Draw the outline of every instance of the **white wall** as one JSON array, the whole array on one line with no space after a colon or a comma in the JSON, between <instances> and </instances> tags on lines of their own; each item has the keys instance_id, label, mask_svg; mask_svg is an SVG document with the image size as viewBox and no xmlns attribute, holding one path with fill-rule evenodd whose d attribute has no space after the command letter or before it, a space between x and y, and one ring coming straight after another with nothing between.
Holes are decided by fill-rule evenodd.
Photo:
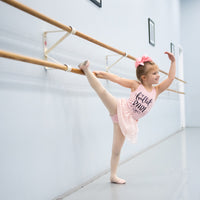
<instances>
[{"instance_id":1,"label":"white wall","mask_svg":"<svg viewBox=\"0 0 200 200\"><path fill-rule=\"evenodd\" d=\"M186 88L186 125L189 127L200 127L200 120L199 115L200 109L199 102L200 92L199 88L200 82L199 76L200 70L198 62L199 55L199 51L200 37L199 39L200 31L200 26L199 21L200 15L199 11L200 7L200 2L197 0L192 0L188 1L186 0L182 0L181 3L181 39L183 47L184 53L184 60L185 80L187 81Z\"/></svg>"},{"instance_id":2,"label":"white wall","mask_svg":"<svg viewBox=\"0 0 200 200\"><path fill-rule=\"evenodd\" d=\"M1 199L39 200L52 199L91 179L109 168L112 139L112 123L106 110L96 95L89 86L85 77L57 70L45 71L43 67L25 63L0 58L0 161L1 165L0 172ZM164 0L160 1L152 0L147 1L143 0L138 1L118 0L103 1L103 7L98 9L90 0L63 1L56 2L52 0L36 1L28 1L22 0L21 2L67 25L72 25L78 30L114 47L126 52L136 57L146 53L152 57L159 65L162 70L169 71L169 61L164 51L169 50L169 44L172 40L176 47L180 44L179 28L179 0ZM44 31L58 29L1 2L0 7L0 24L0 45L2 49L35 57L43 58L42 34ZM139 142L134 145L126 142L120 159L123 161L180 129L180 112L178 95L166 92L157 101L156 105L148 115L139 121ZM51 54L61 62L75 66L85 59L91 60L91 70L105 70L105 56L111 52L74 36L70 36ZM134 62L125 58L113 68L112 72L127 78L135 78ZM147 21L148 17L152 18L156 25L156 46L154 47L148 44L148 30ZM129 97L129 91L113 84L101 81L117 97ZM52 34L47 42L51 43L63 34Z\"/></svg>"}]
</instances>

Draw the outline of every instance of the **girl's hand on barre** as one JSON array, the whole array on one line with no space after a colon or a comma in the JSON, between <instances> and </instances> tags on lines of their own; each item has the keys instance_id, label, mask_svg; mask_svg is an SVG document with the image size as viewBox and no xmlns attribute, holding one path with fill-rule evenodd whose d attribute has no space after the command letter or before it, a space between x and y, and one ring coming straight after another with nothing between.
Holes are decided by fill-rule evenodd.
<instances>
[{"instance_id":1,"label":"girl's hand on barre","mask_svg":"<svg viewBox=\"0 0 200 200\"><path fill-rule=\"evenodd\" d=\"M93 73L95 74L97 78L99 78L106 79L107 77L107 72L101 71L94 71Z\"/></svg>"}]
</instances>

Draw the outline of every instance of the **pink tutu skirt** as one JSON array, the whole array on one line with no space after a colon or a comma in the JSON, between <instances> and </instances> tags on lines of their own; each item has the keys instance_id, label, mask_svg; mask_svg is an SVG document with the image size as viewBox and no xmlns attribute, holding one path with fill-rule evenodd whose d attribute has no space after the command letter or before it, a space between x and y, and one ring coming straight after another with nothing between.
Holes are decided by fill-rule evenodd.
<instances>
[{"instance_id":1,"label":"pink tutu skirt","mask_svg":"<svg viewBox=\"0 0 200 200\"><path fill-rule=\"evenodd\" d=\"M127 100L125 99L119 99L118 101L117 108L117 112L118 122L122 132L125 137L133 143L136 143L137 139L138 127L138 120L135 120L133 117L133 111L128 107Z\"/></svg>"}]
</instances>

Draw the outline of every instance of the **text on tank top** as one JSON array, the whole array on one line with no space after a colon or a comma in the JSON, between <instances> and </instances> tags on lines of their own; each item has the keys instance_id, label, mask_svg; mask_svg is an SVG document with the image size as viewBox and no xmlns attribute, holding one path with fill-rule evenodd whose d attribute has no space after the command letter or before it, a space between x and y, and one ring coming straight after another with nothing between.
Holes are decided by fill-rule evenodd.
<instances>
[{"instance_id":1,"label":"text on tank top","mask_svg":"<svg viewBox=\"0 0 200 200\"><path fill-rule=\"evenodd\" d=\"M132 114L133 118L137 120L145 115L149 112L153 105L155 101L156 93L156 91L154 87L151 92L148 92L141 83L136 90L132 92L131 93L130 97L127 102L129 108Z\"/></svg>"}]
</instances>

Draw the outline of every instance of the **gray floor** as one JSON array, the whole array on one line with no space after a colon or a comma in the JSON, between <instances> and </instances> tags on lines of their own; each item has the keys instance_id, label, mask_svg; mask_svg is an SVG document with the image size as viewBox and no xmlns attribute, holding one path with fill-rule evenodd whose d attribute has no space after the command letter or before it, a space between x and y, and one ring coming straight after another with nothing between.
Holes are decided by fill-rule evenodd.
<instances>
[{"instance_id":1,"label":"gray floor","mask_svg":"<svg viewBox=\"0 0 200 200\"><path fill-rule=\"evenodd\" d=\"M125 185L109 184L109 173L103 176L90 184L89 184L78 191L64 198L63 200L103 200L125 200L167 200L200 200L200 179L199 181L200 174L199 170L200 166L200 147L199 143L200 139L200 128L189 128L176 134L158 145L157 145L146 152L123 164L119 168L119 175L128 181Z\"/></svg>"}]
</instances>

